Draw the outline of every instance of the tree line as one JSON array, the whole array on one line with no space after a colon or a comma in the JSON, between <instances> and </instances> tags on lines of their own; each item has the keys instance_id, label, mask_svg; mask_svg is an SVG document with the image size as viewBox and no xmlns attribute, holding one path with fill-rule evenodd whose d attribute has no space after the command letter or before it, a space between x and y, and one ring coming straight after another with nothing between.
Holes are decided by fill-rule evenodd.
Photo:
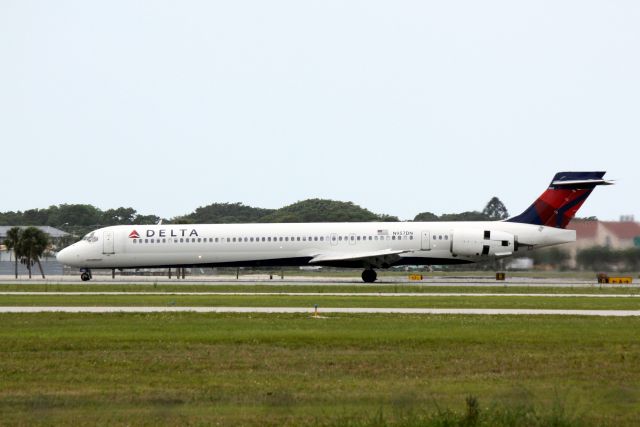
<instances>
[{"instance_id":1,"label":"tree line","mask_svg":"<svg viewBox=\"0 0 640 427\"><path fill-rule=\"evenodd\" d=\"M188 214L167 219L162 219L164 223L173 224L214 223L269 223L298 222L361 222L382 221L387 222L400 221L396 216L374 213L367 209L350 202L314 198L300 201L278 209L269 209L249 206L242 203L214 203L200 207ZM126 207L104 210L88 204L61 204L46 208L17 211L0 212L0 225L41 226L52 226L78 236L97 228L115 225L139 224L141 225L158 223L161 218L156 215L140 215L134 208ZM472 211L455 214L436 215L430 212L422 212L415 216L414 221L440 221L493 220L504 219L508 217L507 209L497 197L493 197L482 211Z\"/></svg>"},{"instance_id":2,"label":"tree line","mask_svg":"<svg viewBox=\"0 0 640 427\"><path fill-rule=\"evenodd\" d=\"M601 246L596 247L588 248L578 251L576 259L577 265L584 270L605 271L612 269L619 271L640 271L640 248L636 247L619 250Z\"/></svg>"}]
</instances>

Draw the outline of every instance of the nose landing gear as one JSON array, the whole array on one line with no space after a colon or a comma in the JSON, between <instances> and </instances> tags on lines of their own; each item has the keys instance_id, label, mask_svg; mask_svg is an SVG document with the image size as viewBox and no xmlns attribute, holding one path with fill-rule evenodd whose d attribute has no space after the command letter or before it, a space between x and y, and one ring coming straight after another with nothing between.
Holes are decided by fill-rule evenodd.
<instances>
[{"instance_id":1,"label":"nose landing gear","mask_svg":"<svg viewBox=\"0 0 640 427\"><path fill-rule=\"evenodd\" d=\"M363 281L366 283L374 283L377 278L377 273L372 269L367 269L363 271L361 276Z\"/></svg>"},{"instance_id":2,"label":"nose landing gear","mask_svg":"<svg viewBox=\"0 0 640 427\"><path fill-rule=\"evenodd\" d=\"M82 281L88 281L92 279L92 275L90 270L88 269L80 269L81 273L80 277Z\"/></svg>"}]
</instances>

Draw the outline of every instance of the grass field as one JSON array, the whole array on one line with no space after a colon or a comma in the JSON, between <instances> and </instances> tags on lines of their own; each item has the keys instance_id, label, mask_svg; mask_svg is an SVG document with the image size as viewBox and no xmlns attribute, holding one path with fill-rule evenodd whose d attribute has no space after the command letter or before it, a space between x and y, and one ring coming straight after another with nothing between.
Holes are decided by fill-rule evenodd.
<instances>
[{"instance_id":1,"label":"grass field","mask_svg":"<svg viewBox=\"0 0 640 427\"><path fill-rule=\"evenodd\" d=\"M0 424L137 424L356 425L526 425L636 425L640 412L640 319L515 316L440 316L372 315L330 316L318 319L302 315L206 315L193 313L76 315L50 314L0 314ZM464 403L469 396L477 398L477 405Z\"/></svg>"},{"instance_id":2,"label":"grass field","mask_svg":"<svg viewBox=\"0 0 640 427\"><path fill-rule=\"evenodd\" d=\"M166 313L162 314L83 314L43 313L35 314L0 314L0 424L33 425L68 424L185 425L452 426L637 425L640 414L640 318L557 316L390 315L343 314L312 318L307 315ZM640 310L640 298L433 296L408 297L243 295L50 295L50 291L153 292L448 292L638 294L636 288L447 287L416 285L373 286L271 285L26 285L0 284L0 292L31 291L40 295L0 295L0 306L20 305L247 306L297 306L344 307L404 307L617 309Z\"/></svg>"},{"instance_id":3,"label":"grass field","mask_svg":"<svg viewBox=\"0 0 640 427\"><path fill-rule=\"evenodd\" d=\"M317 304L320 309L330 307L377 307L400 308L484 308L555 309L616 310L640 310L640 298L539 297L523 296L473 296L469 297L459 296L414 296L410 297L398 296L389 297L359 296L337 296L241 295L78 295L43 295L0 295L0 305L5 306L210 306L231 307L235 306L250 307L313 307Z\"/></svg>"}]
</instances>

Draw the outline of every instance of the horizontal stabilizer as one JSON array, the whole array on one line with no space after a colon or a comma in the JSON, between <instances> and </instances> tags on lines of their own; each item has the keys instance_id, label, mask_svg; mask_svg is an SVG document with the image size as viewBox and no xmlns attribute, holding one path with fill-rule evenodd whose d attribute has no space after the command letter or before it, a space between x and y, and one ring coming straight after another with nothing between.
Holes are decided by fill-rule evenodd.
<instances>
[{"instance_id":1,"label":"horizontal stabilizer","mask_svg":"<svg viewBox=\"0 0 640 427\"><path fill-rule=\"evenodd\" d=\"M566 180L564 181L560 180L552 181L551 185L552 187L569 186L583 187L586 186L609 185L613 185L614 183L613 181L601 179L587 179L585 180Z\"/></svg>"}]
</instances>

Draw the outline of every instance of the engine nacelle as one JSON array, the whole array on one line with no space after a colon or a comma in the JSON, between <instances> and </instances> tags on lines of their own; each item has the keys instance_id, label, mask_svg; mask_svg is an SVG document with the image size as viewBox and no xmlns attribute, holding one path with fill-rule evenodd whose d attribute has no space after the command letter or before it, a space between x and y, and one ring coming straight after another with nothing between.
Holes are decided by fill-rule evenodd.
<instances>
[{"instance_id":1,"label":"engine nacelle","mask_svg":"<svg viewBox=\"0 0 640 427\"><path fill-rule=\"evenodd\" d=\"M453 231L451 250L453 256L474 257L494 255L495 256L506 256L511 255L514 251L515 236L509 233L493 230L471 229L459 229Z\"/></svg>"}]
</instances>

